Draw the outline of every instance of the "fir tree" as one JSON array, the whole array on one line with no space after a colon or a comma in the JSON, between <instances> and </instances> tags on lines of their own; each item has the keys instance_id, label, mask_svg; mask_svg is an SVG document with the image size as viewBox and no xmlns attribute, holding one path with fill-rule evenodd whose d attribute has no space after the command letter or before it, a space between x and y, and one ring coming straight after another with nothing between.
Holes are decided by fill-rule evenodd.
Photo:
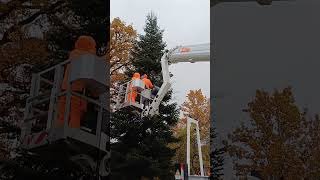
<instances>
[{"instance_id":1,"label":"fir tree","mask_svg":"<svg viewBox=\"0 0 320 180\"><path fill-rule=\"evenodd\" d=\"M214 128L210 128L210 136L211 144L210 163L211 161L210 167L211 165L210 172L210 179L214 180L218 180L222 179L223 174L224 158L225 150L224 148L220 148L214 145L218 143L214 143L212 142L216 141L217 135Z\"/></svg>"},{"instance_id":2,"label":"fir tree","mask_svg":"<svg viewBox=\"0 0 320 180\"><path fill-rule=\"evenodd\" d=\"M166 44L162 39L164 30L161 30L158 25L157 18L153 13L149 13L147 17L146 22L144 29L145 35L140 35L139 40L136 44L136 47L133 53L134 58L132 63L134 67L133 70L141 74L147 73L149 78L155 85L161 86L162 82L161 68L161 64L160 62L165 50ZM129 75L133 74L133 71L128 71Z\"/></svg>"},{"instance_id":3,"label":"fir tree","mask_svg":"<svg viewBox=\"0 0 320 180\"><path fill-rule=\"evenodd\" d=\"M140 114L136 114L131 109L122 110L112 113L111 120L111 131L112 137L118 141L111 145L112 152L111 157L111 163L112 179L140 179L142 176L151 178L158 177L161 179L171 179L174 175L174 168L171 159L174 155L174 151L169 148L168 144L176 141L170 128L176 124L178 120L178 111L175 103L168 103L172 96L170 91L163 100L159 108L159 115L148 117L140 118ZM134 72L138 72L141 74L147 73L154 85L161 86L162 82L161 66L160 62L161 58L164 53L166 45L162 40L163 32L158 26L157 17L151 13L147 15L146 25L144 29L145 34L139 36L139 41L136 42L136 47L133 54L132 69L127 71L129 81Z\"/></svg>"}]
</instances>

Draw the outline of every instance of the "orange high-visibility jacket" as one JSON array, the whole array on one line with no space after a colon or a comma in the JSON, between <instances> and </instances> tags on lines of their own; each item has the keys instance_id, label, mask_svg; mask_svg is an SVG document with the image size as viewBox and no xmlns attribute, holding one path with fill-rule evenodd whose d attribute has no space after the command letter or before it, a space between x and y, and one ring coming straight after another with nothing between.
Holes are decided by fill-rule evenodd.
<instances>
[{"instance_id":1,"label":"orange high-visibility jacket","mask_svg":"<svg viewBox=\"0 0 320 180\"><path fill-rule=\"evenodd\" d=\"M128 101L130 101L134 103L135 103L136 98L137 94L137 93L136 89L132 88L132 83L130 83L129 88L129 93L127 94L128 98ZM138 73L134 73L134 74L131 80L132 81L136 79L140 79L140 74Z\"/></svg>"},{"instance_id":2,"label":"orange high-visibility jacket","mask_svg":"<svg viewBox=\"0 0 320 180\"><path fill-rule=\"evenodd\" d=\"M140 79L140 74L138 73L134 73L133 78L132 76L131 82L136 79ZM131 85L130 83L130 89L131 87L132 83Z\"/></svg>"},{"instance_id":3,"label":"orange high-visibility jacket","mask_svg":"<svg viewBox=\"0 0 320 180\"><path fill-rule=\"evenodd\" d=\"M134 73L134 74L131 80L140 79L140 74L138 73Z\"/></svg>"},{"instance_id":4,"label":"orange high-visibility jacket","mask_svg":"<svg viewBox=\"0 0 320 180\"><path fill-rule=\"evenodd\" d=\"M70 118L69 127L74 128L80 128L80 120L83 118L84 114L87 110L87 102L79 97L75 96L71 96L70 107ZM74 60L79 56L85 54L92 53L90 54L95 54L96 50L96 44L93 38L88 36L80 36L76 42L75 45L75 49L70 53L69 58L70 60ZM58 103L58 126L63 126L64 122L64 117L66 105L66 96L63 96L59 98ZM85 88L85 84L81 81L77 81L72 84L71 90L72 88L72 91L81 91ZM67 87L69 71L70 71L70 64L68 64L66 68L64 77L62 85L62 88L64 91Z\"/></svg>"},{"instance_id":5,"label":"orange high-visibility jacket","mask_svg":"<svg viewBox=\"0 0 320 180\"><path fill-rule=\"evenodd\" d=\"M90 53L91 54L96 54L96 44L93 38L89 36L80 36L76 42L75 45L75 49L69 54L69 58L70 60L74 60L75 59L81 55ZM62 85L62 89L66 89L67 87L67 82L70 70L70 64L68 64L66 68L64 77ZM79 81L77 81L72 84L72 90L75 91L82 91L84 88L84 86L83 82Z\"/></svg>"},{"instance_id":6,"label":"orange high-visibility jacket","mask_svg":"<svg viewBox=\"0 0 320 180\"><path fill-rule=\"evenodd\" d=\"M152 89L153 87L153 85L151 81L150 82L150 78L149 80L146 74L143 76L142 82L143 81L147 89Z\"/></svg>"}]
</instances>

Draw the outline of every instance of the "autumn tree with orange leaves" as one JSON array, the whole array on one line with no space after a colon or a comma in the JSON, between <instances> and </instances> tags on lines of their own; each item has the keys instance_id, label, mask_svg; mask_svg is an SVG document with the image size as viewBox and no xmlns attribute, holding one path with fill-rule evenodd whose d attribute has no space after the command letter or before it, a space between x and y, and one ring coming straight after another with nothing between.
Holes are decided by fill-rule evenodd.
<instances>
[{"instance_id":1,"label":"autumn tree with orange leaves","mask_svg":"<svg viewBox=\"0 0 320 180\"><path fill-rule=\"evenodd\" d=\"M124 69L123 68L130 65L131 52L134 46L137 37L137 33L135 29L134 29L132 25L128 25L119 18L114 18L111 23L110 32L110 40L109 51L110 69L110 75L117 75L121 74Z\"/></svg>"},{"instance_id":2,"label":"autumn tree with orange leaves","mask_svg":"<svg viewBox=\"0 0 320 180\"><path fill-rule=\"evenodd\" d=\"M108 46L108 52L106 58L110 63L111 89L110 88L111 97L114 97L115 89L119 83L126 79L125 70L131 66L131 61L130 61L132 57L131 53L134 47L135 42L137 37L137 33L135 29L130 25L128 25L119 18L114 18L111 23L110 32L110 43Z\"/></svg>"},{"instance_id":3,"label":"autumn tree with orange leaves","mask_svg":"<svg viewBox=\"0 0 320 180\"><path fill-rule=\"evenodd\" d=\"M273 178L278 179L319 179L320 175L320 163L319 159L320 149L319 140L320 120L318 116L311 117L307 116L307 110L301 111L296 104L291 87L279 91L275 90L272 94L262 90L257 90L255 97L248 105L244 111L248 114L250 118L248 122L244 122L228 136L228 140L223 143L226 145L227 150L233 161L234 168L239 176L244 176L253 171L259 172L263 179Z\"/></svg>"}]
</instances>

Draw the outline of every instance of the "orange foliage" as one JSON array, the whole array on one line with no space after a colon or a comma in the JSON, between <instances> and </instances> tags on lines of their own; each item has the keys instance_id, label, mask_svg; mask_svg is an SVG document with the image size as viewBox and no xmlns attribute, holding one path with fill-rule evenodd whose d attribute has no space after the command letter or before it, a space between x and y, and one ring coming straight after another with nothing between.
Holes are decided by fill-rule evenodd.
<instances>
[{"instance_id":1,"label":"orange foliage","mask_svg":"<svg viewBox=\"0 0 320 180\"><path fill-rule=\"evenodd\" d=\"M107 54L106 59L110 64L110 79L111 87L110 89L111 97L113 97L114 91L119 83L127 78L124 72L125 72L127 68L130 68L131 64L131 53L134 48L134 44L137 37L136 31L131 25L127 25L119 18L114 18L111 23L110 30L110 42L108 45L108 50Z\"/></svg>"},{"instance_id":2,"label":"orange foliage","mask_svg":"<svg viewBox=\"0 0 320 180\"><path fill-rule=\"evenodd\" d=\"M301 112L295 103L291 88L286 88L282 91L276 91L272 94L257 89L256 95L254 100L248 103L248 107L243 111L249 114L250 119L249 122L242 123L240 127L236 128L228 137L228 141L224 141L229 155L233 158L234 167L238 175L246 175L251 171L255 170L260 172L264 180L272 177L276 179L318 179L320 175L319 169L320 165L319 161L320 147L319 143L320 137L319 135L320 125L319 117L316 115L314 119L306 117L306 112Z\"/></svg>"},{"instance_id":3,"label":"orange foliage","mask_svg":"<svg viewBox=\"0 0 320 180\"><path fill-rule=\"evenodd\" d=\"M46 42L43 40L35 38L28 38L26 39L22 39L19 41L8 43L0 47L0 80L3 80L7 78L9 73L10 73L11 68L15 67L20 64L36 64L44 61L47 60L48 55L47 46Z\"/></svg>"}]
</instances>

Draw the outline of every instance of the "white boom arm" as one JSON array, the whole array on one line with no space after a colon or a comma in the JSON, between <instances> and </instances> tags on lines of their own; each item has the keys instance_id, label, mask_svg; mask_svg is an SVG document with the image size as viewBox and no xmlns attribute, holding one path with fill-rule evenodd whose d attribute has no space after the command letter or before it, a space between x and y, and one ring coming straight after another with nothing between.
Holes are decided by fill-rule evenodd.
<instances>
[{"instance_id":1,"label":"white boom arm","mask_svg":"<svg viewBox=\"0 0 320 180\"><path fill-rule=\"evenodd\" d=\"M240 2L256 2L261 5L271 5L273 1L295 1L293 0L211 0L210 2L210 6L212 7L219 3L225 3L238 2L242 3Z\"/></svg>"},{"instance_id":2,"label":"white boom arm","mask_svg":"<svg viewBox=\"0 0 320 180\"><path fill-rule=\"evenodd\" d=\"M162 73L163 79L163 83L158 92L156 96L149 107L151 107L144 111L146 114L150 114L151 116L157 113L158 113L158 109L161 102L164 97L170 88L171 84L170 82L169 63L189 62L191 62L189 63L210 61L210 44L208 43L206 44L202 44L187 46L179 46L169 51L164 54L161 60Z\"/></svg>"}]
</instances>

